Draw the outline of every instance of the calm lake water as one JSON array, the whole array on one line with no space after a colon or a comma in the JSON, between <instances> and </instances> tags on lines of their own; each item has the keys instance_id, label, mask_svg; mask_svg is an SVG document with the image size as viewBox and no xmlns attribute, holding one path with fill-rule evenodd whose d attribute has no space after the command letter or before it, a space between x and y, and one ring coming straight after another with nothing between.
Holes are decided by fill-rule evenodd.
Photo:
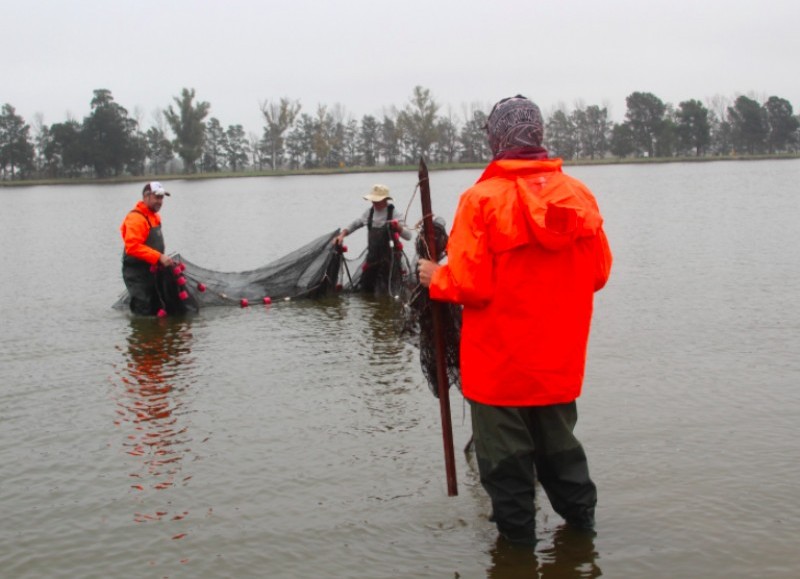
<instances>
[{"instance_id":1,"label":"calm lake water","mask_svg":"<svg viewBox=\"0 0 800 579\"><path fill-rule=\"evenodd\" d=\"M800 532L800 355L799 160L567 168L597 194L615 258L611 281L598 296L578 428L599 490L598 533L593 539L571 534L545 500L539 501L539 543L532 554L499 546L472 456L461 452L471 435L467 408L456 390L451 395L459 495L448 498L437 400L431 395L419 369L418 353L393 332L396 304L355 295L246 308L211 308L186 319L137 320L109 308L121 292L119 222L139 197L140 185L29 187L0 190L0 320L0 577L193 577L491 578L533 577L800 577L797 549ZM174 181L162 212L167 247L204 267L232 272L261 266L346 223L366 208L362 196L375 181L389 184L397 205L415 223L420 216L415 173ZM433 208L451 224L458 194L477 178L478 170L431 173ZM366 244L363 230L348 238L351 258Z\"/></svg>"}]
</instances>

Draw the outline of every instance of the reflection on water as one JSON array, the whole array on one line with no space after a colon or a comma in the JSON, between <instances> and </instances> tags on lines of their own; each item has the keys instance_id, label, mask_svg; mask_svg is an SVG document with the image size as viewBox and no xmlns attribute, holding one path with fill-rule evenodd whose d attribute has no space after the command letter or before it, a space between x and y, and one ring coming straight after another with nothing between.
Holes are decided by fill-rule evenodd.
<instances>
[{"instance_id":1,"label":"reflection on water","mask_svg":"<svg viewBox=\"0 0 800 579\"><path fill-rule=\"evenodd\" d=\"M180 521L190 512L162 506L171 502L167 499L155 500L147 495L167 491L176 486L186 486L193 476L183 469L192 450L189 445L192 441L189 430L187 400L189 385L184 382L191 374L192 361L190 343L192 337L190 325L187 321L147 318L131 318L127 349L123 352L124 362L118 369L119 387L115 392L117 409L114 424L126 434L121 448L130 458L129 465L130 489L142 495L139 503L143 508L132 515L136 524L163 520ZM173 540L183 538L186 533L176 531L172 536Z\"/></svg>"},{"instance_id":2,"label":"reflection on water","mask_svg":"<svg viewBox=\"0 0 800 579\"><path fill-rule=\"evenodd\" d=\"M398 301L391 298L370 296L361 294L357 297L362 298L368 315L367 320L372 347L368 349L369 361L371 365L380 366L396 362L396 358L405 348L404 342L398 339L398 331L402 309L402 304Z\"/></svg>"},{"instance_id":3,"label":"reflection on water","mask_svg":"<svg viewBox=\"0 0 800 579\"><path fill-rule=\"evenodd\" d=\"M552 545L542 547L541 541L538 548L515 545L499 536L491 553L492 566L487 571L487 578L492 579L518 579L536 577L543 579L566 578L593 578L601 576L602 572L596 561L598 555L594 543L594 533L576 530L566 525L562 525L552 534Z\"/></svg>"},{"instance_id":4,"label":"reflection on water","mask_svg":"<svg viewBox=\"0 0 800 579\"><path fill-rule=\"evenodd\" d=\"M361 331L363 343L360 356L363 361L360 365L364 369L362 383L368 386L355 398L365 405L374 421L370 426L384 432L395 431L403 431L416 427L419 423L419 419L405 394L412 388L417 388L418 384L410 380L407 369L418 363L415 354L399 336L397 330L398 318L402 305L391 298L357 295L351 299L350 303L364 309L360 323L365 325Z\"/></svg>"}]
</instances>

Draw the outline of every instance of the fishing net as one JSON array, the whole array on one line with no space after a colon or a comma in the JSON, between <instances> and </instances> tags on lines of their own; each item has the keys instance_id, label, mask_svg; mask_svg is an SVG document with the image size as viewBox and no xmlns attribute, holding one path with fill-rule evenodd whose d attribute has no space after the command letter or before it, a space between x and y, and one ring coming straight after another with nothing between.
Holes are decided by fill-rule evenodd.
<instances>
[{"instance_id":1,"label":"fishing net","mask_svg":"<svg viewBox=\"0 0 800 579\"><path fill-rule=\"evenodd\" d=\"M393 240L379 257L377 263L370 264L368 257L368 248L364 249L361 254L351 259L344 255L340 246L341 260L341 266L339 270L339 283L343 290L368 293L380 296L390 296L398 300L405 289L410 282L412 266L399 240Z\"/></svg>"},{"instance_id":2,"label":"fishing net","mask_svg":"<svg viewBox=\"0 0 800 579\"><path fill-rule=\"evenodd\" d=\"M407 283L403 289L402 300L403 306L400 324L401 335L410 343L419 349L421 369L430 389L434 396L438 397L437 361L433 319L433 303L429 296L429 292L415 280L415 284ZM459 362L459 353L461 329L461 306L449 303L435 302L439 306L444 352L444 360L449 387L455 385L460 391L461 385ZM440 262L446 254L446 247L448 239L444 220L438 217L433 220L436 249L436 261ZM416 266L420 257L430 256L425 240L427 239L424 226L422 226L415 245L416 251L412 271L416 271Z\"/></svg>"},{"instance_id":3,"label":"fishing net","mask_svg":"<svg viewBox=\"0 0 800 579\"><path fill-rule=\"evenodd\" d=\"M332 244L333 238L338 234L338 230L319 237L298 249L258 269L240 272L224 272L211 270L195 264L180 254L171 255L176 267L168 269L160 268L154 271L157 295L166 314L196 312L202 307L231 305L240 306L273 301L277 299L314 298L342 290L340 266L342 262L341 254ZM126 290L112 307L116 309L127 309L130 299Z\"/></svg>"}]
</instances>

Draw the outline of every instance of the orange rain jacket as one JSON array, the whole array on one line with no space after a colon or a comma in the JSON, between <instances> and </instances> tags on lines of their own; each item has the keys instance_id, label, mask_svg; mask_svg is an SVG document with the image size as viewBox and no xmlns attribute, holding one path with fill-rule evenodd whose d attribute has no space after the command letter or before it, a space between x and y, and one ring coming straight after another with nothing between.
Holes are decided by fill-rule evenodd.
<instances>
[{"instance_id":1,"label":"orange rain jacket","mask_svg":"<svg viewBox=\"0 0 800 579\"><path fill-rule=\"evenodd\" d=\"M538 160L501 160L490 163L476 184L461 196L447 247L448 263L434 272L429 292L433 299L464 304L460 353L462 389L465 398L493 406L537 406L571 402L581 394L594 293L603 287L608 279L612 258L595 198L581 182L562 173L561 159Z\"/></svg>"},{"instance_id":2,"label":"orange rain jacket","mask_svg":"<svg viewBox=\"0 0 800 579\"><path fill-rule=\"evenodd\" d=\"M124 244L124 251L126 255L139 259L152 265L158 263L161 253L145 244L150 232L150 228L160 225L161 221L159 214L151 211L143 201L139 201L134 209L126 215L120 228Z\"/></svg>"}]
</instances>

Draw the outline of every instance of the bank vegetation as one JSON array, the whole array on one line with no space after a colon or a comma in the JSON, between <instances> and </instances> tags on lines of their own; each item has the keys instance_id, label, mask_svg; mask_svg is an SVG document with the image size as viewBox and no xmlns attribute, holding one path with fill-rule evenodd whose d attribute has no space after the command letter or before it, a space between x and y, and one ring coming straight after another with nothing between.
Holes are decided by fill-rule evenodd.
<instances>
[{"instance_id":1,"label":"bank vegetation","mask_svg":"<svg viewBox=\"0 0 800 579\"><path fill-rule=\"evenodd\" d=\"M149 179L196 178L414 170L422 156L433 170L481 167L491 158L484 129L490 104L462 106L461 116L440 105L429 90L417 85L403 108L388 107L381 117L366 115L357 121L341 106L320 105L307 112L298 100L285 97L259 104L264 123L259 134L245 132L241 124L225 126L211 114L211 103L199 100L194 89L184 88L156 118L155 125L146 128L117 102L109 89L94 90L89 114L80 121L72 119L48 125L37 115L32 127L8 102L0 111L0 185L131 181ZM741 94L730 100L718 96L703 102L693 98L673 105L648 92L633 92L626 99L626 110L623 122L610 121L607 107L596 105L559 106L546 113L545 148L568 164L695 161L729 159L796 158L800 155L800 118L786 99L774 95L761 100Z\"/></svg>"}]
</instances>

